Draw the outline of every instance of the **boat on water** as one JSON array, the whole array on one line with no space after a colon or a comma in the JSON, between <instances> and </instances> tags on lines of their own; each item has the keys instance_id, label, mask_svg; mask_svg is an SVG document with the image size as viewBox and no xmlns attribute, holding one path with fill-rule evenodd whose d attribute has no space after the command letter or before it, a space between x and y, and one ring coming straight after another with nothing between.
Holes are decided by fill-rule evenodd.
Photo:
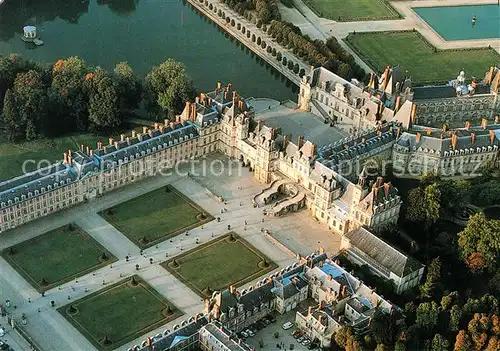
<instances>
[{"instance_id":1,"label":"boat on water","mask_svg":"<svg viewBox=\"0 0 500 351\"><path fill-rule=\"evenodd\" d=\"M36 46L40 46L44 45L44 42L42 40L35 38L34 40L33 38L33 42Z\"/></svg>"}]
</instances>

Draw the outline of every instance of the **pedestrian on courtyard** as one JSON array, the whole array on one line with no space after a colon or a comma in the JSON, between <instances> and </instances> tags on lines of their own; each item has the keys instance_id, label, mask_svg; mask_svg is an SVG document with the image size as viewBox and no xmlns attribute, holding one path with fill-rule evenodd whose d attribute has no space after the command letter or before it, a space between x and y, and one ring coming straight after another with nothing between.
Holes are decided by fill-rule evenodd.
<instances>
[{"instance_id":1,"label":"pedestrian on courtyard","mask_svg":"<svg viewBox=\"0 0 500 351\"><path fill-rule=\"evenodd\" d=\"M31 303L31 298L28 298L28 303Z\"/></svg>"},{"instance_id":2,"label":"pedestrian on courtyard","mask_svg":"<svg viewBox=\"0 0 500 351\"><path fill-rule=\"evenodd\" d=\"M246 220L244 221L245 225L247 225L247 221Z\"/></svg>"}]
</instances>

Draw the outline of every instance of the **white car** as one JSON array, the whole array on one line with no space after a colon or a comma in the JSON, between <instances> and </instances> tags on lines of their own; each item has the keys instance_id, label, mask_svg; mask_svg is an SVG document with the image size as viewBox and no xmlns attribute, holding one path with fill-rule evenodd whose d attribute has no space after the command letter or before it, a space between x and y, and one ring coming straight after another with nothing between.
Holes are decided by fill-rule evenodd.
<instances>
[{"instance_id":1,"label":"white car","mask_svg":"<svg viewBox=\"0 0 500 351\"><path fill-rule=\"evenodd\" d=\"M255 336L255 334L252 330L248 329L244 331L249 335L247 336L251 337Z\"/></svg>"},{"instance_id":2,"label":"white car","mask_svg":"<svg viewBox=\"0 0 500 351\"><path fill-rule=\"evenodd\" d=\"M247 335L249 334L244 331L243 330L240 334L245 338L248 338L249 335Z\"/></svg>"},{"instance_id":3,"label":"white car","mask_svg":"<svg viewBox=\"0 0 500 351\"><path fill-rule=\"evenodd\" d=\"M5 329L2 327L0 327L0 337L3 337L5 334Z\"/></svg>"},{"instance_id":4,"label":"white car","mask_svg":"<svg viewBox=\"0 0 500 351\"><path fill-rule=\"evenodd\" d=\"M283 324L282 327L285 330L287 330L293 327L293 323L291 322L287 322Z\"/></svg>"}]
</instances>

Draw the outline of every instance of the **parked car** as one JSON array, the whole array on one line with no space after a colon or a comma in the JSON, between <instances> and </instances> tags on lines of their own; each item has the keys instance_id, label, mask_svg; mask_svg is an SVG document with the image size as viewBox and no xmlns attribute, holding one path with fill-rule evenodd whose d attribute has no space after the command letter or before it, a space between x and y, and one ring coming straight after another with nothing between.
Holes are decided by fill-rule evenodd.
<instances>
[{"instance_id":1,"label":"parked car","mask_svg":"<svg viewBox=\"0 0 500 351\"><path fill-rule=\"evenodd\" d=\"M287 322L283 324L282 327L285 330L287 330L293 327L293 323L291 322Z\"/></svg>"},{"instance_id":2,"label":"parked car","mask_svg":"<svg viewBox=\"0 0 500 351\"><path fill-rule=\"evenodd\" d=\"M293 335L295 339L297 339L303 335L303 332L299 330L297 331L293 334Z\"/></svg>"},{"instance_id":3,"label":"parked car","mask_svg":"<svg viewBox=\"0 0 500 351\"><path fill-rule=\"evenodd\" d=\"M245 331L248 335L249 337L253 337L255 334L252 330L248 329L245 330Z\"/></svg>"},{"instance_id":4,"label":"parked car","mask_svg":"<svg viewBox=\"0 0 500 351\"><path fill-rule=\"evenodd\" d=\"M311 350L316 349L318 346L319 345L314 342L313 342L309 344L308 349Z\"/></svg>"},{"instance_id":5,"label":"parked car","mask_svg":"<svg viewBox=\"0 0 500 351\"><path fill-rule=\"evenodd\" d=\"M302 341L302 345L304 346L308 346L311 342L311 340L307 338L306 338Z\"/></svg>"},{"instance_id":6,"label":"parked car","mask_svg":"<svg viewBox=\"0 0 500 351\"><path fill-rule=\"evenodd\" d=\"M9 350L10 348L10 347L7 343L0 341L0 350Z\"/></svg>"},{"instance_id":7,"label":"parked car","mask_svg":"<svg viewBox=\"0 0 500 351\"><path fill-rule=\"evenodd\" d=\"M265 325L267 326L267 325L271 324L271 321L269 319L265 318L263 320Z\"/></svg>"},{"instance_id":8,"label":"parked car","mask_svg":"<svg viewBox=\"0 0 500 351\"><path fill-rule=\"evenodd\" d=\"M249 335L244 331L241 331L240 334L242 337L243 338L248 338Z\"/></svg>"},{"instance_id":9,"label":"parked car","mask_svg":"<svg viewBox=\"0 0 500 351\"><path fill-rule=\"evenodd\" d=\"M303 343L302 342L304 339L304 337L300 336L301 337L297 338L297 342L299 343Z\"/></svg>"},{"instance_id":10,"label":"parked car","mask_svg":"<svg viewBox=\"0 0 500 351\"><path fill-rule=\"evenodd\" d=\"M276 319L271 315L269 315L265 317L272 323L275 323L276 321Z\"/></svg>"}]
</instances>

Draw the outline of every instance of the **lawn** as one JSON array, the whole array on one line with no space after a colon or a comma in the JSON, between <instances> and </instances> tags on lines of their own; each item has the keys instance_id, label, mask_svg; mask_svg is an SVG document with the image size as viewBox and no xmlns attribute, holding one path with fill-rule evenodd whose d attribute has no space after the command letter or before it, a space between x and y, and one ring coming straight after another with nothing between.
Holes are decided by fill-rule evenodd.
<instances>
[{"instance_id":1,"label":"lawn","mask_svg":"<svg viewBox=\"0 0 500 351\"><path fill-rule=\"evenodd\" d=\"M248 243L233 233L231 233L220 238L195 248L176 258L163 263L161 265L173 274L201 296L208 297L211 293L211 291L227 289L230 285L242 285L260 276L265 273L277 268L277 265L271 261Z\"/></svg>"},{"instance_id":2,"label":"lawn","mask_svg":"<svg viewBox=\"0 0 500 351\"><path fill-rule=\"evenodd\" d=\"M193 203L174 188L170 186L166 186L120 204L112 208L104 210L100 214L117 229L135 243L142 248L147 248L170 237L177 235L181 232L195 227L213 219L209 214L201 208Z\"/></svg>"},{"instance_id":3,"label":"lawn","mask_svg":"<svg viewBox=\"0 0 500 351\"><path fill-rule=\"evenodd\" d=\"M387 2L383 0L304 0L305 4L314 12L319 16L337 21L346 22L358 21L379 20L387 20L400 18L400 16L396 10Z\"/></svg>"},{"instance_id":4,"label":"lawn","mask_svg":"<svg viewBox=\"0 0 500 351\"><path fill-rule=\"evenodd\" d=\"M463 68L468 77L473 76L482 79L489 67L500 61L500 55L492 49L448 50L436 50L417 32L407 31L399 32L382 32L349 34L347 42L369 66L382 73L387 65L394 66L399 65L403 71L408 70L413 82L418 84L431 83L443 83L455 78Z\"/></svg>"},{"instance_id":5,"label":"lawn","mask_svg":"<svg viewBox=\"0 0 500 351\"><path fill-rule=\"evenodd\" d=\"M39 291L44 291L90 272L102 266L109 264L117 260L109 252L88 235L76 226L72 225L59 228L16 245L3 251L2 256L31 284ZM101 256L105 253L105 259Z\"/></svg>"},{"instance_id":6,"label":"lawn","mask_svg":"<svg viewBox=\"0 0 500 351\"><path fill-rule=\"evenodd\" d=\"M30 172L42 167L46 167L50 164L63 159L63 153L68 150L79 150L82 144L95 150L98 141L102 141L105 146L108 141L109 135L77 134L77 135L61 137L50 139L43 139L26 142L16 143L0 143L0 158L3 162L0 162L0 182L22 175L24 171ZM127 124L124 129L128 135L133 127ZM115 132L115 138L118 138L121 132ZM23 170L23 165L27 160L29 160ZM137 127L136 129L142 132L142 128Z\"/></svg>"},{"instance_id":7,"label":"lawn","mask_svg":"<svg viewBox=\"0 0 500 351\"><path fill-rule=\"evenodd\" d=\"M137 276L133 277L120 282L60 308L57 309L66 319L100 350L112 350L182 315L180 311L165 298Z\"/></svg>"}]
</instances>

